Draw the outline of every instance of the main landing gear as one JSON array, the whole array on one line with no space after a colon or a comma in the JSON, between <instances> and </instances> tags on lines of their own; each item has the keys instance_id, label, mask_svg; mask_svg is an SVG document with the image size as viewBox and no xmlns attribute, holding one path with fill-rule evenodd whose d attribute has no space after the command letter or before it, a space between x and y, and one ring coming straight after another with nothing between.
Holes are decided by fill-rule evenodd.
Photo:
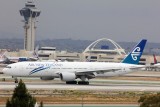
<instances>
[{"instance_id":1,"label":"main landing gear","mask_svg":"<svg viewBox=\"0 0 160 107\"><path fill-rule=\"evenodd\" d=\"M87 81L79 81L78 84L81 85L89 85L89 82Z\"/></svg>"},{"instance_id":2,"label":"main landing gear","mask_svg":"<svg viewBox=\"0 0 160 107\"><path fill-rule=\"evenodd\" d=\"M89 82L87 81L77 81L79 82L75 81L67 81L66 84L72 84L85 85L89 85Z\"/></svg>"},{"instance_id":3,"label":"main landing gear","mask_svg":"<svg viewBox=\"0 0 160 107\"><path fill-rule=\"evenodd\" d=\"M77 81L66 81L66 84L77 84Z\"/></svg>"},{"instance_id":4,"label":"main landing gear","mask_svg":"<svg viewBox=\"0 0 160 107\"><path fill-rule=\"evenodd\" d=\"M18 83L18 79L16 77L15 79L15 83Z\"/></svg>"},{"instance_id":5,"label":"main landing gear","mask_svg":"<svg viewBox=\"0 0 160 107\"><path fill-rule=\"evenodd\" d=\"M18 77L13 77L12 75L12 79L13 78L15 83L18 83L19 82L17 78Z\"/></svg>"}]
</instances>

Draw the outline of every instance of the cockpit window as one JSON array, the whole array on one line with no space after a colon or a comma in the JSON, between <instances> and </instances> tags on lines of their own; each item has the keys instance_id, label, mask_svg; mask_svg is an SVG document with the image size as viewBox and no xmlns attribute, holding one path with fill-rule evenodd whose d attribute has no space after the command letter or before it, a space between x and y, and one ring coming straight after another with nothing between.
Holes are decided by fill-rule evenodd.
<instances>
[{"instance_id":1,"label":"cockpit window","mask_svg":"<svg viewBox=\"0 0 160 107\"><path fill-rule=\"evenodd\" d=\"M11 66L6 66L6 68L11 68Z\"/></svg>"}]
</instances>

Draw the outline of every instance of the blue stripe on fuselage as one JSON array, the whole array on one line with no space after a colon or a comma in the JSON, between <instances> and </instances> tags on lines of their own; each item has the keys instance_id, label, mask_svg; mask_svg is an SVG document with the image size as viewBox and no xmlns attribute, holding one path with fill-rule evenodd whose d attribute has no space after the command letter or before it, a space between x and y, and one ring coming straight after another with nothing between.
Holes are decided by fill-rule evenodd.
<instances>
[{"instance_id":1,"label":"blue stripe on fuselage","mask_svg":"<svg viewBox=\"0 0 160 107\"><path fill-rule=\"evenodd\" d=\"M32 70L29 74L30 75L43 70L50 68L51 67L45 67L45 69L42 65L42 67L39 67Z\"/></svg>"}]
</instances>

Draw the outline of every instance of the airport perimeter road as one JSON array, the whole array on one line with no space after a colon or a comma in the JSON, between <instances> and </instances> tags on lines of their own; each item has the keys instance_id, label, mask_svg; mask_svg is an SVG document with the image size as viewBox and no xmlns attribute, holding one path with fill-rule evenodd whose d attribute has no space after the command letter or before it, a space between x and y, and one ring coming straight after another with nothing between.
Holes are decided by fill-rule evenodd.
<instances>
[{"instance_id":1,"label":"airport perimeter road","mask_svg":"<svg viewBox=\"0 0 160 107\"><path fill-rule=\"evenodd\" d=\"M83 104L85 105L79 104L55 104L53 105L44 105L44 107L140 107L138 105L128 104ZM0 107L6 107L3 105L1 106Z\"/></svg>"},{"instance_id":2,"label":"airport perimeter road","mask_svg":"<svg viewBox=\"0 0 160 107\"><path fill-rule=\"evenodd\" d=\"M152 91L159 92L160 90L160 84L133 84L117 83L113 84L111 83L97 84L99 83L95 84L92 84L92 83L89 85L70 85L63 83L48 83L42 82L44 83L37 82L33 83L35 82L28 82L30 83L26 83L27 88L30 89L35 90L33 89L46 90L56 90L54 89L61 90L81 90L98 91ZM12 82L0 82L0 90L14 89L17 84L16 84Z\"/></svg>"}]
</instances>

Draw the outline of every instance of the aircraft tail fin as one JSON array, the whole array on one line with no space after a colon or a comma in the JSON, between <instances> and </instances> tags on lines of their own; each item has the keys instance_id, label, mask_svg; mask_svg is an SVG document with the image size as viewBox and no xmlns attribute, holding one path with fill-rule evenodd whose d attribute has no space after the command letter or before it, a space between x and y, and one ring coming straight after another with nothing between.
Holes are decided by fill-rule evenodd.
<instances>
[{"instance_id":1,"label":"aircraft tail fin","mask_svg":"<svg viewBox=\"0 0 160 107\"><path fill-rule=\"evenodd\" d=\"M39 46L40 45L36 46L36 47L33 53L34 58L39 58L38 54Z\"/></svg>"},{"instance_id":2,"label":"aircraft tail fin","mask_svg":"<svg viewBox=\"0 0 160 107\"><path fill-rule=\"evenodd\" d=\"M157 60L155 54L153 54L154 62L154 64L157 64Z\"/></svg>"},{"instance_id":3,"label":"aircraft tail fin","mask_svg":"<svg viewBox=\"0 0 160 107\"><path fill-rule=\"evenodd\" d=\"M143 52L145 45L147 41L146 39L142 39L133 49L124 59L121 63L135 64L138 64L140 60L140 58Z\"/></svg>"},{"instance_id":4,"label":"aircraft tail fin","mask_svg":"<svg viewBox=\"0 0 160 107\"><path fill-rule=\"evenodd\" d=\"M91 62L91 59L89 55L86 59L86 62Z\"/></svg>"},{"instance_id":5,"label":"aircraft tail fin","mask_svg":"<svg viewBox=\"0 0 160 107\"><path fill-rule=\"evenodd\" d=\"M6 53L6 51L5 51L1 53L0 56L1 59L6 59L7 58Z\"/></svg>"}]
</instances>

